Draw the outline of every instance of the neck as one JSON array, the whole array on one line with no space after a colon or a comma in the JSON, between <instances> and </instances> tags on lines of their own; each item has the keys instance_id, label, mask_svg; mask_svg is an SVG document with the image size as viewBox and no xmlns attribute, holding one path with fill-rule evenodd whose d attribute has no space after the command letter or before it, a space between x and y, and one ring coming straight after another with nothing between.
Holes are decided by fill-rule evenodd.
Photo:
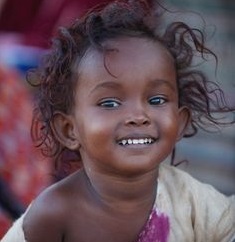
<instances>
[{"instance_id":1,"label":"neck","mask_svg":"<svg viewBox=\"0 0 235 242\"><path fill-rule=\"evenodd\" d=\"M83 171L87 182L86 183L91 195L96 198L97 202L106 208L112 209L119 210L119 212L129 213L138 209L150 210L152 207L156 197L157 185L158 169L156 169L144 174L138 176L132 177L122 177L104 174L93 172L86 173L85 170Z\"/></svg>"}]
</instances>

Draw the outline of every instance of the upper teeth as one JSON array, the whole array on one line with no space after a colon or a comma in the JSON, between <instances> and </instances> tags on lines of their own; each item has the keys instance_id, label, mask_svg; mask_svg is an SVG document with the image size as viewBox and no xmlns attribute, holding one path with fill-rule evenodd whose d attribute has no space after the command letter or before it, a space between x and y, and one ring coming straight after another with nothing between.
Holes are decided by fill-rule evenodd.
<instances>
[{"instance_id":1,"label":"upper teeth","mask_svg":"<svg viewBox=\"0 0 235 242\"><path fill-rule=\"evenodd\" d=\"M124 139L119 142L121 145L130 145L135 144L133 145L138 144L149 144L153 143L154 140L151 138L143 138L139 139Z\"/></svg>"}]
</instances>

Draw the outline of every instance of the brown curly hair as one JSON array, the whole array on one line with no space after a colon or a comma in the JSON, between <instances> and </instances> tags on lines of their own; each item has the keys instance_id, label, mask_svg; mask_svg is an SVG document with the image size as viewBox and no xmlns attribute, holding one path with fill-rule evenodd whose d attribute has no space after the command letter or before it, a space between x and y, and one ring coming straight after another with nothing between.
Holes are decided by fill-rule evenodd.
<instances>
[{"instance_id":1,"label":"brown curly hair","mask_svg":"<svg viewBox=\"0 0 235 242\"><path fill-rule=\"evenodd\" d=\"M149 38L158 41L167 48L174 58L177 77L179 97L179 106L186 106L191 110L192 118L188 130L183 137L191 137L197 133L198 127L207 130L208 125L216 125L225 123L213 114L220 112L227 112L234 111L226 103L223 92L216 83L208 80L203 72L193 65L194 59L199 57L206 60L208 56L213 56L217 63L217 58L215 54L205 46L203 32L198 29L190 28L185 22L173 22L163 28L162 19L167 10L158 3L145 0L120 0L106 5L101 5L93 9L81 18L76 20L69 28L61 27L52 42L52 48L43 61L42 65L28 75L28 81L37 88L36 103L32 125L32 137L37 147L39 147L44 155L53 157L56 161L65 152L67 152L66 147L63 147L54 136L51 126L51 122L56 111L60 111L69 114L73 108L74 104L74 90L79 78L76 68L87 50L92 46L103 51L102 43L106 40L122 36L128 36Z\"/></svg>"}]
</instances>

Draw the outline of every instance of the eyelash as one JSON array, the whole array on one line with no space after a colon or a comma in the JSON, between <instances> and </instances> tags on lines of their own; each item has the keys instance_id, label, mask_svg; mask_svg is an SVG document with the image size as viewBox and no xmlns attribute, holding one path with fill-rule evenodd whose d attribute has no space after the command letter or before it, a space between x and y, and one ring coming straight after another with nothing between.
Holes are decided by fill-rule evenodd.
<instances>
[{"instance_id":1,"label":"eyelash","mask_svg":"<svg viewBox=\"0 0 235 242\"><path fill-rule=\"evenodd\" d=\"M167 99L163 97L159 96L153 96L155 97L150 97L152 98L148 99L149 104L152 105L157 106L162 105L167 102Z\"/></svg>"},{"instance_id":2,"label":"eyelash","mask_svg":"<svg viewBox=\"0 0 235 242\"><path fill-rule=\"evenodd\" d=\"M99 102L98 105L99 106L106 108L115 108L119 106L120 106L120 101L117 101L119 100L112 98L114 99L109 98L111 99L105 99Z\"/></svg>"},{"instance_id":3,"label":"eyelash","mask_svg":"<svg viewBox=\"0 0 235 242\"><path fill-rule=\"evenodd\" d=\"M110 99L105 99L100 101L98 104L98 106L99 106L110 109L115 108L121 105L121 102L114 98L108 98ZM167 99L163 97L155 96L153 97L152 97L148 99L148 103L151 105L156 106L162 105L167 102Z\"/></svg>"}]
</instances>

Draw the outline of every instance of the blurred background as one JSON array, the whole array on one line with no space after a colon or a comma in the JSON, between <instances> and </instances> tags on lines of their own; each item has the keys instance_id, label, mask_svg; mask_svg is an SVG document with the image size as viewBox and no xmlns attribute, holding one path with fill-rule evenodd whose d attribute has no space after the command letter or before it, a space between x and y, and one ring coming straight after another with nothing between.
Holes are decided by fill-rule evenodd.
<instances>
[{"instance_id":1,"label":"blurred background","mask_svg":"<svg viewBox=\"0 0 235 242\"><path fill-rule=\"evenodd\" d=\"M32 114L32 91L25 81L25 76L28 69L36 67L41 57L49 47L51 37L59 25L67 25L89 8L100 2L109 2L98 0L25 0L21 2L17 0L0 0L0 239L10 226L13 220L19 216L34 197L43 189L54 181L51 175L52 164L38 153L33 146L30 137L30 126ZM206 28L208 46L218 55L219 63L216 75L216 79L223 88L230 103L235 105L235 27L235 0L162 0L163 4L175 12L173 18L180 19L193 26ZM200 180L211 184L221 191L229 195L235 192L235 126L227 127L216 133L207 133L201 132L195 137L184 140L177 145L177 160L189 160L183 164L178 167L187 171ZM201 66L211 78L215 79L215 63L212 59L208 64Z\"/></svg>"},{"instance_id":2,"label":"blurred background","mask_svg":"<svg viewBox=\"0 0 235 242\"><path fill-rule=\"evenodd\" d=\"M235 17L235 0L229 0L167 0L168 5L176 12L175 16L182 18L184 21L192 26L198 27L202 26L202 29L206 32L207 44L215 53L218 57L218 68L216 72L216 65L213 59L206 64L201 66L212 80L215 79L223 89L226 97L231 105L235 106ZM211 184L224 193L229 194L235 193L235 125L221 129L218 133L210 133L200 132L195 137L184 140L178 144L178 154L177 159L182 160L186 159L190 162L181 165L180 168L184 169L200 180ZM189 14L184 14L186 10Z\"/></svg>"}]
</instances>

